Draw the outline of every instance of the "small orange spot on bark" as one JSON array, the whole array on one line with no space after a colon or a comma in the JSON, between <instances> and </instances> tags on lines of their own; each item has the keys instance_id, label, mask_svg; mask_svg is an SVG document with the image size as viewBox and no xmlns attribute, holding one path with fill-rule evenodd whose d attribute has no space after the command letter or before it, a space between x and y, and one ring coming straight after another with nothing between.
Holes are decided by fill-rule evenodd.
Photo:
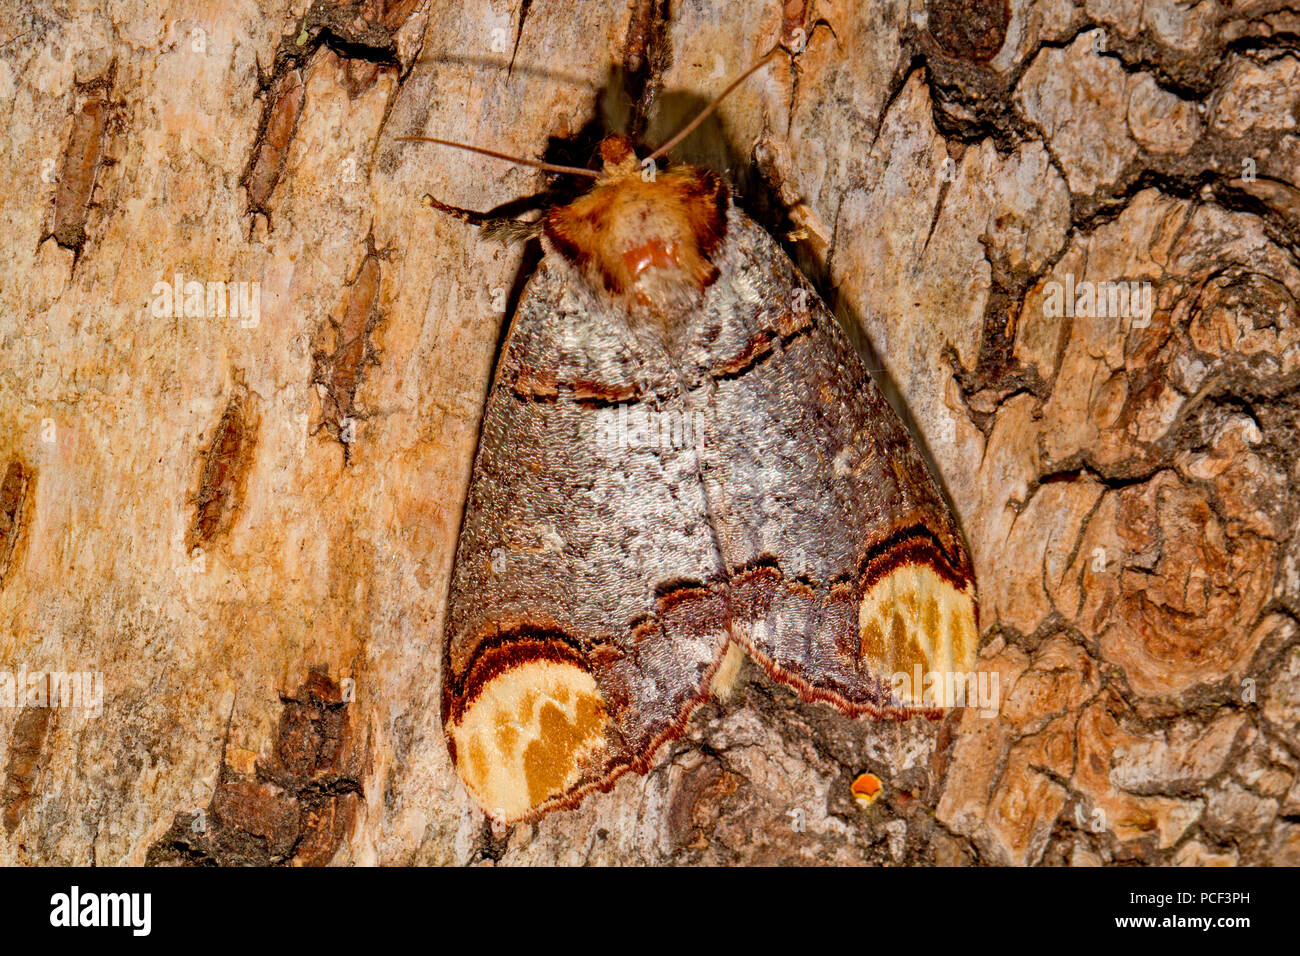
<instances>
[{"instance_id":1,"label":"small orange spot on bark","mask_svg":"<svg viewBox=\"0 0 1300 956\"><path fill-rule=\"evenodd\" d=\"M851 786L851 791L855 799L864 806L872 804L883 790L880 779L874 774L868 772L860 775L854 780Z\"/></svg>"}]
</instances>

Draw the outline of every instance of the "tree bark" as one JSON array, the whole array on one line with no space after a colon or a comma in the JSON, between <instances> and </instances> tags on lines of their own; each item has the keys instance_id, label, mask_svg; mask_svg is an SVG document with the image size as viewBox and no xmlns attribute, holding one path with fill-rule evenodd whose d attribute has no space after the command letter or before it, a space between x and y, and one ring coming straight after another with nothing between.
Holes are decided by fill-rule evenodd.
<instances>
[{"instance_id":1,"label":"tree bark","mask_svg":"<svg viewBox=\"0 0 1300 956\"><path fill-rule=\"evenodd\" d=\"M0 268L0 672L102 674L99 712L17 697L0 715L0 863L862 863L895 864L1300 863L1300 397L1300 6L1277 0L1232 4L969 0L573 3L400 0L193 3L163 11L142 2L10 6L0 24L0 83L9 131L0 200L10 251ZM625 123L655 146L778 41L787 49L733 93L673 157L728 173L744 206L784 244L852 334L936 467L973 550L981 599L981 667L999 675L1000 707L896 724L854 720L798 699L747 661L731 699L706 704L650 770L535 824L494 829L459 786L439 726L440 643L447 585L481 412L500 335L536 252L481 242L474 229L422 206L421 196L483 210L544 190L545 173L394 137L425 134L583 166L603 124ZM1150 284L1151 309L1095 308L1118 283ZM862 807L850 785L864 771L881 779L881 796Z\"/></svg>"}]
</instances>

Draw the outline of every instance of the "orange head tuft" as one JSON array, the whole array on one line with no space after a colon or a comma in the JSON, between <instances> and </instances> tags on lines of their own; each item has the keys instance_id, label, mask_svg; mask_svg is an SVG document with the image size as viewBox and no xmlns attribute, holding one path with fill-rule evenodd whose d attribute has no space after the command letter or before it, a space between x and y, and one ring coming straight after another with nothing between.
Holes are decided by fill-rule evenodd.
<instances>
[{"instance_id":1,"label":"orange head tuft","mask_svg":"<svg viewBox=\"0 0 1300 956\"><path fill-rule=\"evenodd\" d=\"M595 178L597 186L571 204L552 208L543 221L543 231L557 252L578 267L593 287L617 295L633 319L653 318L663 330L665 343L672 341L679 318L699 305L705 289L720 273L712 258L725 238L729 191L719 176L708 170L684 166L659 174L654 163L699 126L731 91L775 56L783 48L777 45L715 97L694 119L647 157L643 167L630 140L625 135L608 135L600 144L602 171L553 164L432 137L404 136L397 139L452 146L548 171ZM428 203L474 224L500 226L487 216L432 201ZM533 235L531 228L514 229L509 234Z\"/></svg>"},{"instance_id":2,"label":"orange head tuft","mask_svg":"<svg viewBox=\"0 0 1300 956\"><path fill-rule=\"evenodd\" d=\"M569 205L551 208L545 220L545 234L558 253L578 267L593 288L615 295L632 316L652 318L667 331L685 311L697 306L706 287L717 277L718 269L712 260L725 236L729 189L713 171L683 165L659 173L652 165L643 170L628 138L615 135L603 140L599 151L605 170L592 189Z\"/></svg>"}]
</instances>

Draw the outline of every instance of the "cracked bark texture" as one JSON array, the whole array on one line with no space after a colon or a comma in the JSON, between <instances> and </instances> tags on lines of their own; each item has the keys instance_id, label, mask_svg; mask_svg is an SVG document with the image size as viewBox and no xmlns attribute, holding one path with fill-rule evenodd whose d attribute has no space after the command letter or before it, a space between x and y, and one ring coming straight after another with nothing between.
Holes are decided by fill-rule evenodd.
<instances>
[{"instance_id":1,"label":"cracked bark texture","mask_svg":"<svg viewBox=\"0 0 1300 956\"><path fill-rule=\"evenodd\" d=\"M0 204L9 244L0 282L0 670L102 672L103 714L17 707L0 712L0 863L805 863L1300 864L1300 309L1300 6L1272 0L1227 5L1166 0L1012 0L1003 7L950 0L527 4L413 1L33 5L5 2L0 20L0 90L8 130ZM651 771L536 824L493 831L455 781L438 720L439 647L452 554L495 347L533 254L482 243L468 227L421 207L420 194L481 210L541 191L543 174L391 137L419 133L584 164L597 118L628 120L656 144L778 40L792 49L738 90L676 156L729 174L745 207L781 239L845 323L936 465L971 545L982 599L982 665L1001 675L998 715L958 712L939 722L869 723L799 702L747 663L731 699L706 705ZM1150 282L1150 320L1051 316L1054 283ZM258 281L260 316L157 315L155 284ZM863 809L849 788L864 770L882 779L881 797Z\"/></svg>"}]
</instances>

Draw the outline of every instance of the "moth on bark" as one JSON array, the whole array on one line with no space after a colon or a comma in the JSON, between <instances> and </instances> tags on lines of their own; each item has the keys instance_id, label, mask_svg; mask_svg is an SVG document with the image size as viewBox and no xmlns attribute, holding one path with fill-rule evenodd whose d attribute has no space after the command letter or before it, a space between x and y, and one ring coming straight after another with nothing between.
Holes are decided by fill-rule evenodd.
<instances>
[{"instance_id":1,"label":"moth on bark","mask_svg":"<svg viewBox=\"0 0 1300 956\"><path fill-rule=\"evenodd\" d=\"M609 787L625 771L646 772L661 744L681 734L691 714L744 653L807 700L827 702L849 715L896 719L939 710L912 675L973 672L978 636L973 571L961 534L917 448L832 316L777 243L737 207L725 182L713 171L682 165L651 175L626 138L612 135L601 143L602 171L560 169L594 177L592 190L514 232L540 232L544 254L514 313L490 389L454 563L443 652L442 716L450 752L464 786L488 815L502 822L530 819ZM472 222L480 219L427 198L427 202ZM648 158L665 153L690 127Z\"/></svg>"}]
</instances>

